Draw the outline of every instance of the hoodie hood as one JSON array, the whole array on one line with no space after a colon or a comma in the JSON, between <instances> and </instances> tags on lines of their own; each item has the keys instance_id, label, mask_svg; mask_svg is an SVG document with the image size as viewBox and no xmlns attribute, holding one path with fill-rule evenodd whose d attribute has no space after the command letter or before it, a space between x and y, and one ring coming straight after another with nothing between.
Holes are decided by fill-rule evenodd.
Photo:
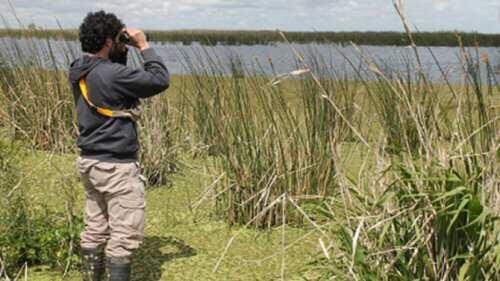
<instances>
[{"instance_id":1,"label":"hoodie hood","mask_svg":"<svg viewBox=\"0 0 500 281\"><path fill-rule=\"evenodd\" d=\"M78 83L80 79L84 77L99 64L105 61L104 59L98 57L85 55L72 62L69 71L69 78L72 84Z\"/></svg>"}]
</instances>

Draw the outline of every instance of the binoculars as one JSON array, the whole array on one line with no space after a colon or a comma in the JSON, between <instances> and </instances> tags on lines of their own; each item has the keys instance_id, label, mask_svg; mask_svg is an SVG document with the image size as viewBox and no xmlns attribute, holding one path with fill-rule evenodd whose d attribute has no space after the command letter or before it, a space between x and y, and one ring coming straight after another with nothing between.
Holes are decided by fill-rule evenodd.
<instances>
[{"instance_id":1,"label":"binoculars","mask_svg":"<svg viewBox=\"0 0 500 281\"><path fill-rule=\"evenodd\" d=\"M121 42L127 44L129 44L131 39L130 40L130 36L127 31L124 31L120 32L118 39ZM148 41L149 41L149 37L147 33L145 33L146 39Z\"/></svg>"}]
</instances>

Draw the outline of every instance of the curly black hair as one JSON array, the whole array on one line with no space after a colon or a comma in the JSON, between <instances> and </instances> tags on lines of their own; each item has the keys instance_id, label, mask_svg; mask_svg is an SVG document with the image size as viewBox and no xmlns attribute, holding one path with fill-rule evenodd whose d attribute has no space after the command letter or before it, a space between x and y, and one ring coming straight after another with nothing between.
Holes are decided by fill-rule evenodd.
<instances>
[{"instance_id":1,"label":"curly black hair","mask_svg":"<svg viewBox=\"0 0 500 281\"><path fill-rule=\"evenodd\" d=\"M91 12L87 14L79 28L79 37L82 47L82 51L94 54L101 50L104 45L107 38L111 38L112 39L116 37L120 30L122 30L125 26L120 19L118 19L116 15L101 10L93 13Z\"/></svg>"}]
</instances>

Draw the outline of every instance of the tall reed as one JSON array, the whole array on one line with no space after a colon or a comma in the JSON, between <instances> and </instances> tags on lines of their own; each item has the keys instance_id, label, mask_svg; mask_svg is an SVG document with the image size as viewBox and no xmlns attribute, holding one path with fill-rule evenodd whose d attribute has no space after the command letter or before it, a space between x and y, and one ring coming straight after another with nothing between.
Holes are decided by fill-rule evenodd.
<instances>
[{"instance_id":1,"label":"tall reed","mask_svg":"<svg viewBox=\"0 0 500 281\"><path fill-rule=\"evenodd\" d=\"M332 193L336 172L334 168L332 155L336 146L347 138L348 130L346 124L330 106L329 101L318 93L318 86L311 80L302 78L281 84L272 82L268 77L260 76L263 64L246 65L234 57L227 59L217 57L213 54L205 53L206 59L194 62L190 61L186 66L191 73L203 73L191 77L193 88L186 96L192 107L193 131L201 143L207 146L210 153L216 156L217 162L226 175L225 180L219 187L222 194L218 197L218 205L230 223L251 224L259 227L276 225L283 221L281 201L285 196L296 200L306 200L310 198L320 198ZM356 84L343 80L325 79L321 87L327 89L328 98L341 104L345 115L351 117L355 111L352 101L356 92ZM287 209L289 220L302 221L302 217ZM318 72L319 76L328 77L324 69L317 67L311 71ZM202 57L201 54L193 55L186 54L185 57ZM219 62L230 61L228 67Z\"/></svg>"},{"instance_id":2,"label":"tall reed","mask_svg":"<svg viewBox=\"0 0 500 281\"><path fill-rule=\"evenodd\" d=\"M499 256L500 242L498 198L498 136L499 112L495 108L495 97L492 69L487 59L474 58L463 49L463 85L452 85L443 71L443 85L448 85L448 90L429 81L418 83L425 75L418 66L412 74L391 79L376 66L371 65L371 71L382 80L378 93L394 93L397 117L402 112L408 112L408 118L394 118L390 115L377 113L381 121L403 127L413 125L418 134L415 149L400 150L395 158L384 146L392 144L384 141L374 144L380 148L371 151L376 163L372 166L363 166L356 180L341 172L339 188L345 195L340 199L332 197L322 203L316 210L330 220L342 220L342 224L328 226L322 242L323 258L317 260L315 265L322 273L325 280L333 278L360 280L494 280L500 277ZM408 107L401 106L398 99L411 92L413 96L423 96L433 92L428 89L441 90L435 94L449 93L444 98L440 97L429 103L407 99ZM424 123L427 111L436 112L447 118L436 118ZM390 137L390 130L383 130L385 138ZM443 128L447 133L436 133ZM413 85L411 90L403 85ZM448 112L438 112L446 107ZM380 101L382 107L387 101ZM484 68L487 73L481 73Z\"/></svg>"},{"instance_id":3,"label":"tall reed","mask_svg":"<svg viewBox=\"0 0 500 281\"><path fill-rule=\"evenodd\" d=\"M327 279L367 280L498 280L500 255L498 217L500 213L499 170L499 86L490 60L476 51L461 50L461 83L451 82L436 58L436 66L444 77L439 81L432 80L421 65L416 35L410 32L407 39L413 48L413 58L405 60L406 70L397 70L359 50L361 66L344 55L345 62L331 62L311 49L305 56L293 48L297 58L295 71L269 77L260 75L264 66L262 62L246 64L235 54L219 57L203 47L194 49L193 53L183 53L180 59L190 75L182 78L176 92L183 95L170 106L163 96L146 103L146 115L142 125L143 159L152 182L163 183L179 148L171 139L182 141L182 147L195 152L197 156L208 156L221 175L213 191L219 213L231 224L250 225L263 228L294 223L313 228L320 236L321 255L312 266ZM38 68L19 67L2 71L0 117L1 125L10 128L14 136L30 141L34 147L66 150L74 133L72 108L63 94L66 90L57 71L45 77ZM337 67L341 63L353 69L355 76L349 76L347 70ZM54 97L48 98L37 91L57 92ZM67 101L59 105L59 98Z\"/></svg>"}]
</instances>

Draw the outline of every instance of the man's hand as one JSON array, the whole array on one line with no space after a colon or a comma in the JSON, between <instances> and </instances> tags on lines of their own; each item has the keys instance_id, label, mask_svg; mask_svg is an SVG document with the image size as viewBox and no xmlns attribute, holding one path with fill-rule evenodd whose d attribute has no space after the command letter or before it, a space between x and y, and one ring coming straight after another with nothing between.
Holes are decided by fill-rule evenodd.
<instances>
[{"instance_id":1,"label":"man's hand","mask_svg":"<svg viewBox=\"0 0 500 281\"><path fill-rule=\"evenodd\" d=\"M124 29L126 30L130 37L130 45L134 46L142 51L149 48L150 47L145 34L142 30L137 29L133 28L128 28Z\"/></svg>"}]
</instances>

